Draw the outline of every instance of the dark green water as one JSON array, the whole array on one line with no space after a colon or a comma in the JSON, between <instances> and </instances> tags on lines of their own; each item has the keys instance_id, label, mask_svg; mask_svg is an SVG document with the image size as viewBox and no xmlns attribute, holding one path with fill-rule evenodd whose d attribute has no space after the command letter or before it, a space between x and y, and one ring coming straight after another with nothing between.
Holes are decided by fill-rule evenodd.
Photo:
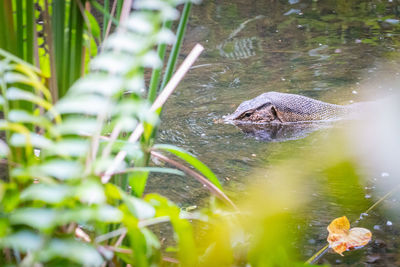
<instances>
[{"instance_id":1,"label":"dark green water","mask_svg":"<svg viewBox=\"0 0 400 267\"><path fill-rule=\"evenodd\" d=\"M357 148L349 145L352 141L337 139L335 133L347 128L346 123L339 123L295 140L265 142L243 132L235 126L215 123L222 116L232 112L243 101L268 91L275 91L300 94L333 103L346 104L367 99L385 98L399 91L400 77L397 64L400 46L400 6L398 1L307 1L301 0L279 1L247 1L243 0L223 1L213 0L194 6L182 53L182 59L198 41L205 46L205 51L169 101L164 111L158 142L175 144L195 154L216 173L230 196L237 201L249 195L248 187L257 180L272 179L268 175L271 169L291 169L290 175L301 179L301 186L296 188L294 195L304 197L304 204L293 213L295 228L287 230L296 232L299 236L296 244L301 258L305 260L326 244L326 227L332 219L345 215L352 221L393 187L397 179L389 170L361 160L353 155ZM363 249L349 253L344 257L328 253L320 262L341 266L400 266L399 241L399 194L394 194L358 224L373 231L373 240ZM160 192L183 206L198 204L208 195L205 189L192 178L153 176L149 182L148 190ZM287 173L282 172L280 179L287 179Z\"/></svg>"}]
</instances>

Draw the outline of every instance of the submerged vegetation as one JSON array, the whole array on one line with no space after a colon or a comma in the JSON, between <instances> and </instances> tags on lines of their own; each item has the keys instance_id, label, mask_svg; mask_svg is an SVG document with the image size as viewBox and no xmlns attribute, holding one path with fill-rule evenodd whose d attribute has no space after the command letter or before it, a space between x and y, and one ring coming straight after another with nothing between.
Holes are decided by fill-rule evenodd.
<instances>
[{"instance_id":1,"label":"submerged vegetation","mask_svg":"<svg viewBox=\"0 0 400 267\"><path fill-rule=\"evenodd\" d=\"M309 161L294 159L284 152L269 159L275 165L268 170L268 181L264 181L265 173L253 173L255 186L240 201L226 193L220 180L214 172L194 155L176 145L156 143L163 105L204 49L197 43L178 68L179 54L192 6L192 1L174 0L89 0L30 0L24 1L4 0L0 5L0 101L1 111L0 130L4 133L0 141L2 176L0 184L0 266L291 266L314 264L330 248L340 254L348 250L367 245L372 233L364 228L351 228L346 216L331 223L318 217L320 225L328 230L321 239L331 243L319 252L315 244L308 245L306 254L299 245L309 229L304 218L297 218L293 211L303 211L308 202L311 189L306 187L304 179L325 179L328 184L346 178L343 198L333 192L324 193L346 208L339 209L337 218L345 214L362 227L373 228L370 223L363 224L362 217L397 192L397 187L374 204L367 201L355 204L352 197L364 194L354 158L338 148L342 140L317 144L317 148L326 148L326 154L312 149L298 153ZM170 177L185 177L197 180L211 196L201 209L174 203L167 198L146 189L150 173ZM307 24L307 16L301 24Z\"/></svg>"}]
</instances>

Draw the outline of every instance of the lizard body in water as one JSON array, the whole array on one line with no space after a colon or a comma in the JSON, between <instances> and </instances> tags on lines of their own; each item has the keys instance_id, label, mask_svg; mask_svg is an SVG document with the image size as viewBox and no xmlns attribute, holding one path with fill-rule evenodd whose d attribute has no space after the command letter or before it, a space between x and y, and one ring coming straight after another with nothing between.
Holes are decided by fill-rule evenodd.
<instances>
[{"instance_id":1,"label":"lizard body in water","mask_svg":"<svg viewBox=\"0 0 400 267\"><path fill-rule=\"evenodd\" d=\"M276 92L266 92L250 100L242 102L238 107L235 112L225 117L225 121L229 121L237 123L279 123L294 122L311 121L334 120L342 118L354 111L357 104L345 105L341 105L331 104L300 95Z\"/></svg>"}]
</instances>

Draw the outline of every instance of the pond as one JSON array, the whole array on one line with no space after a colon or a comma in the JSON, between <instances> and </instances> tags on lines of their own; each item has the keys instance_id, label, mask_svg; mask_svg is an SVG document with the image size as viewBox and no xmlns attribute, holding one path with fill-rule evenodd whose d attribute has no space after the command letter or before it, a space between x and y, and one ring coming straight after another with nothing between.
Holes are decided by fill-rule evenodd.
<instances>
[{"instance_id":1,"label":"pond","mask_svg":"<svg viewBox=\"0 0 400 267\"><path fill-rule=\"evenodd\" d=\"M300 0L278 1L253 1L243 0L221 1L213 0L194 6L181 53L182 59L198 41L205 46L205 51L170 99L164 110L158 142L175 144L193 153L211 168L218 176L229 196L235 201L248 197L250 188L258 181L264 182L273 179L271 173L278 173L279 179L287 184L287 191L282 193L294 198L300 197L304 201L291 212L294 221L288 226L288 231L296 232L298 239L296 247L304 261L326 244L326 227L334 218L346 215L353 222L376 201L388 192L395 182L395 173L378 165L374 166L354 155L369 153L351 145L336 134L347 127L349 123L336 123L297 138L263 140L232 125L215 123L223 116L233 112L240 103L265 92L272 91L299 94L332 103L343 104L389 97L399 89L400 81L397 62L399 58L400 8L396 1L308 1ZM399 207L399 194L393 194L358 224L373 231L373 241L362 249L344 256L329 254L319 262L340 266L398 266L400 218L395 212ZM200 184L192 179L180 177L166 177L158 175L150 178L147 190L160 192L184 207L203 203L208 194ZM378 186L386 178L388 186Z\"/></svg>"}]
</instances>

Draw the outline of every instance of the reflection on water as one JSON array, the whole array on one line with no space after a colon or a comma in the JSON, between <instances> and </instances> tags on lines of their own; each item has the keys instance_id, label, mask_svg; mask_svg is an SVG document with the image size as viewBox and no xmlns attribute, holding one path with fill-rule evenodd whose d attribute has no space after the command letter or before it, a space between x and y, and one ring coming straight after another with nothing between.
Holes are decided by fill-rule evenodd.
<instances>
[{"instance_id":1,"label":"reflection on water","mask_svg":"<svg viewBox=\"0 0 400 267\"><path fill-rule=\"evenodd\" d=\"M255 177L254 173L265 173L276 164L296 155L303 161L302 153L311 149L320 149L319 153L332 153L316 144L333 142L330 134L333 129L345 127L341 124L325 127L315 132L305 129L300 132L304 139L280 142L281 138L293 134L292 129L271 128L267 135L260 135L260 129L245 127L245 134L236 126L213 123L224 115L231 113L243 101L269 91L274 91L299 94L336 104L347 104L369 98L378 99L390 95L397 90L400 83L398 68L391 68L399 57L399 17L400 9L396 1L308 1L300 0L278 1L258 1L238 0L226 1L204 0L201 6L194 6L182 52L184 56L198 41L205 46L206 50L166 106L158 142L176 144L195 154L215 171L229 194L236 200L246 195L246 187ZM356 217L385 192L373 188L385 170L374 170L375 176L366 175L363 181L358 179L368 172L366 166L353 171L351 163L345 161L330 167L318 166L319 158L315 157L314 172L304 174L302 188L309 199L307 206L296 216L305 217L306 222L300 229L306 234L298 246L305 259L325 244L326 226L331 219L344 215ZM344 258L329 254L325 259L328 264L349 265L362 262L385 266L392 266L390 251L399 241L389 238L391 234L399 229L400 218L394 218L384 210L375 212L369 217L368 226L373 229L374 240L371 246ZM182 177L168 178L156 175L150 181L148 190L161 192L182 205L194 204L207 195L197 182ZM301 174L303 163L293 166ZM337 144L335 148L339 152L348 149ZM268 138L277 141L270 143L260 141ZM159 183L159 179L172 179L167 183ZM352 196L343 195L345 192L354 192ZM247 135L257 136L258 140ZM392 223L389 228L387 221Z\"/></svg>"},{"instance_id":2,"label":"reflection on water","mask_svg":"<svg viewBox=\"0 0 400 267\"><path fill-rule=\"evenodd\" d=\"M240 129L248 136L255 138L260 141L269 142L282 142L291 140L295 140L299 139L304 138L309 135L309 134L318 130L325 129L332 124L329 122L300 122L298 123L276 123L262 124L240 123L235 125Z\"/></svg>"}]
</instances>

